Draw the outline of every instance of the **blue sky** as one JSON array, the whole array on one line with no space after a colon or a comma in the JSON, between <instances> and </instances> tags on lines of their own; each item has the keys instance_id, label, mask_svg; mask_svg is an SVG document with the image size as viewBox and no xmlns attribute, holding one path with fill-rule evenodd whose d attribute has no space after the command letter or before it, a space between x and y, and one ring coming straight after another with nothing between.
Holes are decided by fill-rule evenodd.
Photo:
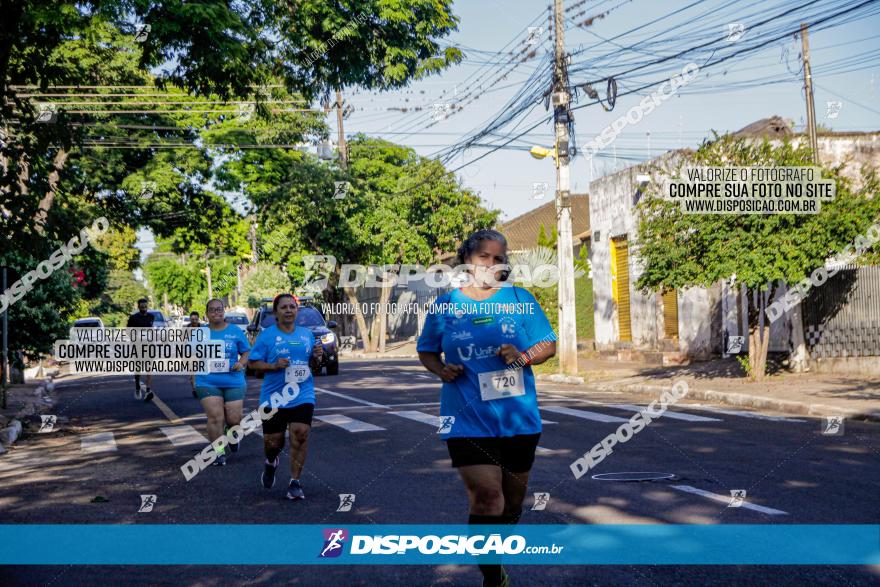
<instances>
[{"instance_id":1,"label":"blue sky","mask_svg":"<svg viewBox=\"0 0 880 587\"><path fill-rule=\"evenodd\" d=\"M463 47L468 61L401 91L379 94L348 91L345 98L357 109L345 122L346 134L362 132L412 146L425 156L459 141L461 137L492 119L534 70L541 57L552 48L547 27L547 4L516 0L471 0L454 4L454 11L461 19L459 30L448 39L451 44ZM629 126L607 151L608 158L594 163L594 178L672 148L695 146L714 129L720 132L737 130L754 121L774 114L793 119L799 129L805 124L806 110L800 71L800 39L789 36L756 51L743 61L732 61L701 71L698 78L636 125ZM669 14L694 2L642 0L567 2L572 14L586 11L576 22L611 9L609 14L586 29L574 27L565 32L568 52L582 51L573 58L573 65L587 65L615 49L678 26L673 33L660 37L670 41L656 53L623 52L616 60L572 77L572 82L598 80L620 71L628 61L652 59L700 43L689 38L727 35L729 23L741 22L747 29L737 44L746 44L769 27L845 7L847 2L820 2L753 30L749 26L769 16L807 2L773 0L761 2L709 0L636 32L608 42L601 41ZM866 16L848 24L809 33L818 122L835 130L848 131L880 130L880 16ZM555 188L555 171L551 160L533 160L525 150L500 150L458 171L461 179L508 219L549 201ZM546 31L535 58L517 67L508 78L480 91L481 97L429 129L430 112L404 114L386 109L421 105L430 111L435 103L456 102L481 83L489 85L504 68L490 67L469 81L489 55L483 51L500 51L511 39L525 40L528 24L543 25ZM621 96L611 113L596 105L575 112L576 136L582 145L652 90L647 89L630 96ZM576 157L572 169L572 187L574 192L586 192L591 171L585 157ZM545 123L523 137L516 145L552 145L552 124ZM771 76L779 83L733 90L735 84ZM692 58L684 56L664 64L669 77L679 72ZM520 132L547 115L542 104L523 120ZM452 168L487 152L476 147L450 164ZM544 199L533 199L533 182L551 185ZM653 76L639 76L634 80L620 79L620 93ZM842 102L837 118L826 118L826 102ZM726 41L718 45L720 51L728 50ZM604 96L605 83L595 87ZM588 101L581 92L581 103Z\"/></svg>"}]
</instances>

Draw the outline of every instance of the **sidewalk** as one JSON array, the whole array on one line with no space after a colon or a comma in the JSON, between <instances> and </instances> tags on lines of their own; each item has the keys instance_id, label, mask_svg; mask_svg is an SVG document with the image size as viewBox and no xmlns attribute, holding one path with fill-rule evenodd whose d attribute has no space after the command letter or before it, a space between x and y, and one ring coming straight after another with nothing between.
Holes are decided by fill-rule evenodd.
<instances>
[{"instance_id":1,"label":"sidewalk","mask_svg":"<svg viewBox=\"0 0 880 587\"><path fill-rule=\"evenodd\" d=\"M53 404L51 392L46 390L46 383L42 381L36 381L23 384L15 384L6 389L7 409L0 408L0 454L2 454L27 431L32 432L36 429L39 429L40 415L46 412Z\"/></svg>"},{"instance_id":2,"label":"sidewalk","mask_svg":"<svg viewBox=\"0 0 880 587\"><path fill-rule=\"evenodd\" d=\"M386 353L365 353L361 348L354 351L342 352L338 355L343 359L362 359L367 358L371 359L392 358L417 358L416 341L407 341L390 343L386 343Z\"/></svg>"},{"instance_id":3,"label":"sidewalk","mask_svg":"<svg viewBox=\"0 0 880 587\"><path fill-rule=\"evenodd\" d=\"M609 391L626 391L656 395L659 391L669 388L673 382L682 379L689 385L688 399L707 401L757 409L769 409L787 413L818 416L841 415L845 417L880 421L880 379L848 375L783 373L774 375L761 382L753 382L744 376L739 364L732 358L727 360L719 359L675 367L663 367L579 358L579 370L591 387Z\"/></svg>"}]
</instances>

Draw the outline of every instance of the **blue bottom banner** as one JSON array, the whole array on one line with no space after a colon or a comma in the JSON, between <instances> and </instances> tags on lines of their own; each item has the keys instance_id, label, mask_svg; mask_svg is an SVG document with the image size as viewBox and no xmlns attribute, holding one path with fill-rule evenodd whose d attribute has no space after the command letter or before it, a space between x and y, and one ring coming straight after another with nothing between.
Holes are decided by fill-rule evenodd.
<instances>
[{"instance_id":1,"label":"blue bottom banner","mask_svg":"<svg viewBox=\"0 0 880 587\"><path fill-rule=\"evenodd\" d=\"M271 565L306 564L481 564L490 563L545 565L880 565L880 525L524 525L512 526L422 525L104 525L23 525L0 525L0 564L51 565L202 565L249 564Z\"/></svg>"}]
</instances>

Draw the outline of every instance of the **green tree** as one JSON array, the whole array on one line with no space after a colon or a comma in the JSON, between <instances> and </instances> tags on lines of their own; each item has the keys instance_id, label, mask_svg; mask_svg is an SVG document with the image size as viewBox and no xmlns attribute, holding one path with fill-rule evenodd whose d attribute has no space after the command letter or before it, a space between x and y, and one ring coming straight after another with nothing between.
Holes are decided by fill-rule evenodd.
<instances>
[{"instance_id":1,"label":"green tree","mask_svg":"<svg viewBox=\"0 0 880 587\"><path fill-rule=\"evenodd\" d=\"M58 194L60 173L65 169L72 149L83 144L83 127L69 124L83 121L68 113L62 103L57 124L39 124L36 108L19 90L26 86L44 88L59 85L152 84L161 89L171 86L193 95L225 101L234 98L267 102L269 92L254 91L280 81L286 90L310 99L352 85L375 89L403 87L412 79L435 73L462 58L459 49L440 47L439 40L456 29L458 19L450 13L451 0L412 0L397 2L382 0L349 0L331 3L312 0L293 5L283 0L262 0L259 4L209 1L193 4L170 0L131 3L125 0L48 1L25 0L3 4L4 26L0 46L0 127L13 118L18 122L15 134L2 148L4 168L0 190L14 198L28 195L40 227L45 223ZM135 40L137 22L151 26L146 37ZM146 133L113 133L129 142ZM149 71L159 72L155 79Z\"/></svg>"},{"instance_id":2,"label":"green tree","mask_svg":"<svg viewBox=\"0 0 880 587\"><path fill-rule=\"evenodd\" d=\"M555 248L558 237L558 232L555 226L551 228L551 232L549 236L546 233L546 229L544 223L541 222L537 239L537 246L540 247Z\"/></svg>"},{"instance_id":3,"label":"green tree","mask_svg":"<svg viewBox=\"0 0 880 587\"><path fill-rule=\"evenodd\" d=\"M117 327L125 326L129 314L135 311L137 300L148 296L148 290L142 283L136 279L131 271L116 270L110 272L107 286L98 303L90 308L90 314L101 317L105 325Z\"/></svg>"},{"instance_id":4,"label":"green tree","mask_svg":"<svg viewBox=\"0 0 880 587\"><path fill-rule=\"evenodd\" d=\"M290 281L284 271L273 265L266 263L258 263L242 282L242 296L246 301L249 308L258 308L264 298L272 298L281 293L290 291Z\"/></svg>"},{"instance_id":5,"label":"green tree","mask_svg":"<svg viewBox=\"0 0 880 587\"><path fill-rule=\"evenodd\" d=\"M245 160L235 159L223 165L224 189L243 191L257 208L261 256L273 263L285 267L293 283L300 283L303 275L302 257L307 254L331 255L341 263L376 265L405 263L430 265L455 248L460 240L475 229L494 226L498 213L486 210L477 195L461 186L458 180L438 162L418 157L414 150L386 141L357 136L350 141L350 159L347 171L321 162L311 155L295 151L282 153L257 150ZM382 304L380 313L369 326L365 316L357 313L356 320L366 350L384 348L386 318ZM349 181L350 187L344 199L334 199L335 181ZM346 288L343 294L356 303L357 295L353 288ZM385 287L379 294L384 302L391 295L391 287Z\"/></svg>"},{"instance_id":6,"label":"green tree","mask_svg":"<svg viewBox=\"0 0 880 587\"><path fill-rule=\"evenodd\" d=\"M82 298L80 290L77 286L70 267L63 267L50 275L47 279L35 281L33 287L22 299L7 308L9 329L8 340L10 350L21 350L29 357L34 358L40 354L50 352L54 341L58 339L67 338L67 332L70 321L76 318ZM6 265L21 277L38 265L44 258L31 257L15 251L4 251L0 258L0 265Z\"/></svg>"},{"instance_id":7,"label":"green tree","mask_svg":"<svg viewBox=\"0 0 880 587\"><path fill-rule=\"evenodd\" d=\"M874 174L868 173L859 189L841 175L841 168L828 168L822 172L837 183L835 201L822 202L821 213L806 215L783 214L757 215L682 214L677 204L666 200L655 190L638 204L639 220L636 248L645 270L635 285L643 290L707 286L736 274L736 281L748 287L749 329L750 336L749 355L750 371L757 380L765 376L770 324L764 314L780 283L794 284L808 276L880 217L880 198L874 197L880 187ZM789 142L777 145L725 136L704 144L686 163L702 166L811 166L811 153L805 145L797 147ZM657 174L673 178L680 172L677 168L657 168Z\"/></svg>"},{"instance_id":8,"label":"green tree","mask_svg":"<svg viewBox=\"0 0 880 587\"><path fill-rule=\"evenodd\" d=\"M204 266L199 259L192 259L182 262L173 255L154 253L148 257L144 266L144 274L148 284L156 299L162 299L166 294L170 303L186 308L191 307L195 301L200 299L205 288L205 276L202 272Z\"/></svg>"},{"instance_id":9,"label":"green tree","mask_svg":"<svg viewBox=\"0 0 880 587\"><path fill-rule=\"evenodd\" d=\"M123 226L118 229L112 229L97 238L93 246L108 255L110 269L114 271L130 272L140 267L140 252L136 246L137 238L135 230L128 226Z\"/></svg>"}]
</instances>

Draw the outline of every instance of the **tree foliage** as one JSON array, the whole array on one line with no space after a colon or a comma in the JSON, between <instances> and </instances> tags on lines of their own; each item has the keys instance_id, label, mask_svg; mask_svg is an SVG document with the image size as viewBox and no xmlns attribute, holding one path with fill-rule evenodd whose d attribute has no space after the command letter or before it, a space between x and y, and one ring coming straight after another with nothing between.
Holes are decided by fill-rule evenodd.
<instances>
[{"instance_id":1,"label":"tree foliage","mask_svg":"<svg viewBox=\"0 0 880 587\"><path fill-rule=\"evenodd\" d=\"M708 287L721 279L733 277L749 289L749 321L752 341L758 340L765 347L751 349L752 371L761 378L765 370L767 337L761 336L770 324L764 322L763 310L780 283L793 284L808 276L880 218L880 198L874 197L880 185L873 173L866 173L860 186L856 186L842 174L842 167L824 169L823 174L837 183L836 199L822 203L820 214L746 214L742 215L682 214L678 204L665 199L655 190L638 204L639 222L635 249L645 269L635 285L646 291L652 289L676 289L697 286ZM778 144L725 136L706 143L687 160L668 167L655 169L658 176L675 177L684 164L703 166L812 166L811 153L805 145L797 146L788 141Z\"/></svg>"},{"instance_id":2,"label":"tree foliage","mask_svg":"<svg viewBox=\"0 0 880 587\"><path fill-rule=\"evenodd\" d=\"M290 282L288 276L276 266L266 263L261 263L256 265L242 283L242 296L247 302L248 307L255 308L259 307L264 298L273 298L280 293L290 291Z\"/></svg>"}]
</instances>

